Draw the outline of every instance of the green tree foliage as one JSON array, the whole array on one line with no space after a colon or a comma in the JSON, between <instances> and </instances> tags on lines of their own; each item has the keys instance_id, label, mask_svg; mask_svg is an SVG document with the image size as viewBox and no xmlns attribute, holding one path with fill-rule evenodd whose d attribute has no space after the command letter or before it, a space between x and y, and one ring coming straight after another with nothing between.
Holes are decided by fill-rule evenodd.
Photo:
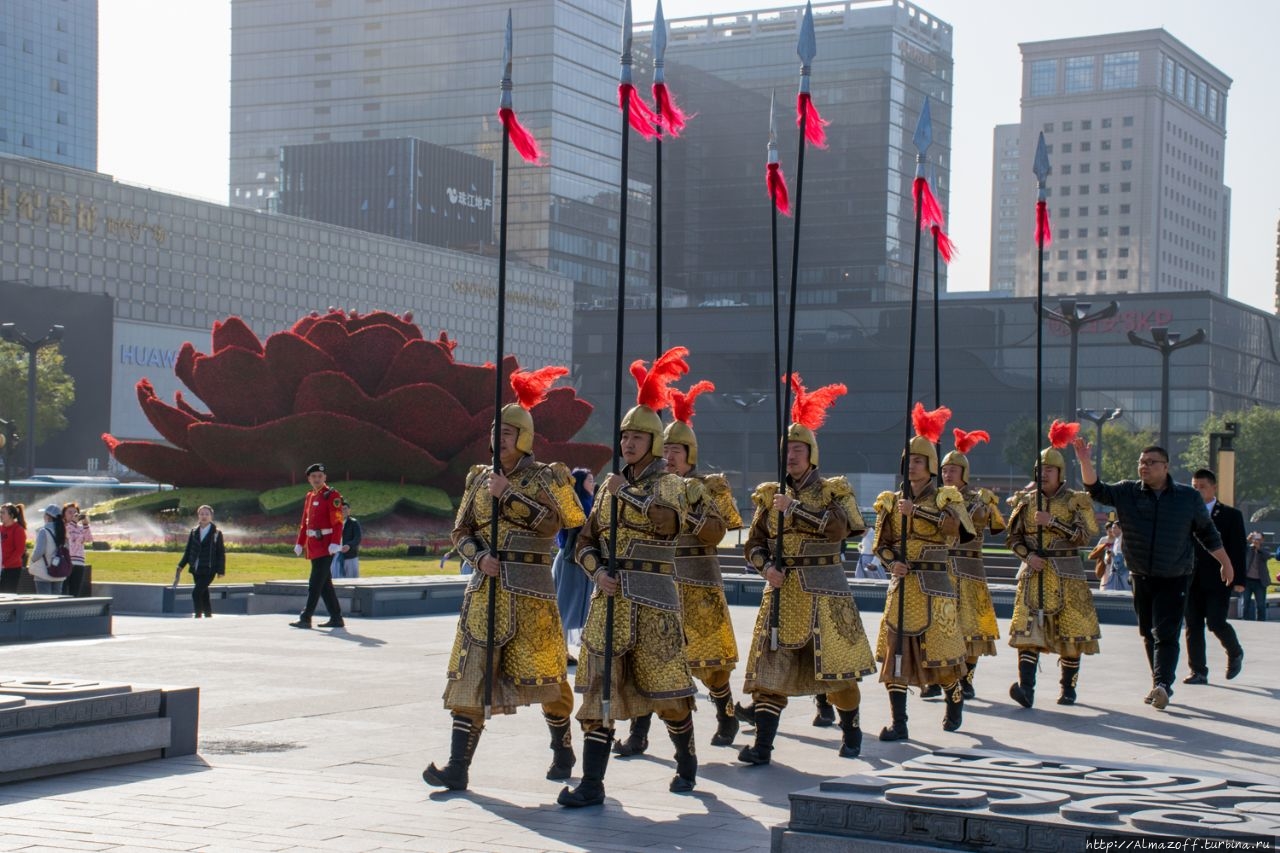
<instances>
[{"instance_id":1,"label":"green tree foliage","mask_svg":"<svg viewBox=\"0 0 1280 853\"><path fill-rule=\"evenodd\" d=\"M1142 448L1159 443L1156 436L1148 430L1134 431L1116 422L1108 422L1103 425L1103 457L1100 476L1104 482L1114 482L1126 479L1135 479L1137 475L1137 462ZM1090 443L1095 442L1096 434L1094 426L1086 422L1082 427L1082 432Z\"/></svg>"},{"instance_id":2,"label":"green tree foliage","mask_svg":"<svg viewBox=\"0 0 1280 853\"><path fill-rule=\"evenodd\" d=\"M1211 432L1222 432L1226 422L1236 422L1238 431L1232 445L1236 451L1235 472L1235 499L1237 503L1258 502L1273 504L1280 502L1280 410L1258 406L1242 411L1210 416L1203 424L1199 433L1190 437L1181 461L1186 470L1191 471L1209 465L1209 437Z\"/></svg>"},{"instance_id":3,"label":"green tree foliage","mask_svg":"<svg viewBox=\"0 0 1280 853\"><path fill-rule=\"evenodd\" d=\"M63 356L56 345L39 349L36 360L37 370L36 447L67 427L66 409L75 401L74 380L65 372ZM0 416L13 422L20 439L14 449L17 453L24 446L23 435L26 431L28 404L27 396L28 354L24 348L16 344L0 342Z\"/></svg>"},{"instance_id":4,"label":"green tree foliage","mask_svg":"<svg viewBox=\"0 0 1280 853\"><path fill-rule=\"evenodd\" d=\"M1002 454L1004 459L1015 471L1022 472L1031 477L1039 452L1033 418L1023 416L1010 423L1005 434Z\"/></svg>"}]
</instances>

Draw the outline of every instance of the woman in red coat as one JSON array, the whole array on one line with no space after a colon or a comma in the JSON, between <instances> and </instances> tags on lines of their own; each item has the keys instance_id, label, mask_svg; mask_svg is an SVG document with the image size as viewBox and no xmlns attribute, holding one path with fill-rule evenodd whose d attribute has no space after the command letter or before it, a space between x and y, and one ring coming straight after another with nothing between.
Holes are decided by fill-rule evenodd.
<instances>
[{"instance_id":1,"label":"woman in red coat","mask_svg":"<svg viewBox=\"0 0 1280 853\"><path fill-rule=\"evenodd\" d=\"M16 593L23 566L27 540L24 508L22 504L5 503L0 508L0 568L0 593Z\"/></svg>"}]
</instances>

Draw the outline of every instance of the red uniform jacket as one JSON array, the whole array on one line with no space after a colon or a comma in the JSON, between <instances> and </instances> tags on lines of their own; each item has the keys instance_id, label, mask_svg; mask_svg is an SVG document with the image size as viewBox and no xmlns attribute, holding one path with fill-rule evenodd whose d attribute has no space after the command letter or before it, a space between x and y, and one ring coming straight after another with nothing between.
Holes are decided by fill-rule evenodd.
<instances>
[{"instance_id":1,"label":"red uniform jacket","mask_svg":"<svg viewBox=\"0 0 1280 853\"><path fill-rule=\"evenodd\" d=\"M342 497L335 489L325 486L321 490L308 493L305 500L301 523L296 543L304 547L307 559L328 557L330 544L341 545L343 524Z\"/></svg>"}]
</instances>

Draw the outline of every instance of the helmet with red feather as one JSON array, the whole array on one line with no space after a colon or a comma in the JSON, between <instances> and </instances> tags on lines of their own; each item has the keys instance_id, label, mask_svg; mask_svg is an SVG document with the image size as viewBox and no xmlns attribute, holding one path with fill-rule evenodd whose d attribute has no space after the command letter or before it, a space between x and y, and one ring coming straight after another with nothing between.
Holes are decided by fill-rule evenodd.
<instances>
[{"instance_id":1,"label":"helmet with red feather","mask_svg":"<svg viewBox=\"0 0 1280 853\"><path fill-rule=\"evenodd\" d=\"M690 466L697 466L697 440L691 423L694 412L694 401L700 394L716 390L714 384L706 380L695 383L686 393L673 388L670 393L672 411L674 419L667 427L664 433L664 444L678 444L686 447L687 461Z\"/></svg>"},{"instance_id":2,"label":"helmet with red feather","mask_svg":"<svg viewBox=\"0 0 1280 853\"><path fill-rule=\"evenodd\" d=\"M909 444L909 454L925 456L930 475L937 476L940 471L936 447L946 423L951 418L951 410L944 406L931 411L926 411L920 402L916 402L912 412L912 420L915 433Z\"/></svg>"},{"instance_id":3,"label":"helmet with red feather","mask_svg":"<svg viewBox=\"0 0 1280 853\"><path fill-rule=\"evenodd\" d=\"M792 372L791 377L791 384L794 395L791 411L792 422L787 430L787 442L794 441L806 444L809 448L811 466L818 466L819 451L815 432L825 423L827 411L838 397L847 394L848 388L843 384L837 383L824 386L811 392L805 388L799 374Z\"/></svg>"},{"instance_id":4,"label":"helmet with red feather","mask_svg":"<svg viewBox=\"0 0 1280 853\"><path fill-rule=\"evenodd\" d=\"M1060 480L1065 480L1067 469L1066 462L1061 450L1074 440L1079 430L1080 425L1076 422L1066 422L1056 419L1052 423L1048 432L1050 446L1043 449L1040 455L1040 467L1058 467L1060 474Z\"/></svg>"},{"instance_id":5,"label":"helmet with red feather","mask_svg":"<svg viewBox=\"0 0 1280 853\"><path fill-rule=\"evenodd\" d=\"M953 432L955 448L942 459L941 466L955 465L961 468L961 482L967 485L969 478L969 461L966 454L980 442L990 442L990 434L983 430L966 431L954 427Z\"/></svg>"},{"instance_id":6,"label":"helmet with red feather","mask_svg":"<svg viewBox=\"0 0 1280 853\"><path fill-rule=\"evenodd\" d=\"M567 367L549 366L533 371L514 371L510 377L510 383L516 394L517 402L504 406L501 412L501 424L513 426L517 431L516 449L525 455L533 453L534 437L534 426L530 410L544 399L549 388L557 379L569 373Z\"/></svg>"},{"instance_id":7,"label":"helmet with red feather","mask_svg":"<svg viewBox=\"0 0 1280 853\"><path fill-rule=\"evenodd\" d=\"M687 347L673 347L654 360L652 367L646 369L644 360L635 360L629 368L637 383L637 405L627 412L622 421L621 429L648 433L652 436L651 455L660 456L663 450L663 424L657 412L671 404L671 393L670 384L688 372L688 365L685 359L688 354Z\"/></svg>"}]
</instances>

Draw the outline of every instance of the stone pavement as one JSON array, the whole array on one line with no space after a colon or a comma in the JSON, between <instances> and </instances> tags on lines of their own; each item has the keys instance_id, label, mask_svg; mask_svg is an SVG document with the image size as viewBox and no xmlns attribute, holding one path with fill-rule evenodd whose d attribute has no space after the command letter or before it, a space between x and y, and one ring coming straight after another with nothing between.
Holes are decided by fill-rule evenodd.
<instances>
[{"instance_id":1,"label":"stone pavement","mask_svg":"<svg viewBox=\"0 0 1280 853\"><path fill-rule=\"evenodd\" d=\"M1149 682L1136 628L1104 625L1103 655L1084 660L1077 707L1056 706L1057 669L1052 658L1044 660L1036 710L1018 709L1006 696L1017 662L1008 647L978 667L978 699L968 704L961 732L941 731L942 704L910 697L911 742L883 745L874 736L888 718L887 698L877 683L864 684L863 725L868 735L861 760L837 757L838 729L811 728L812 704L801 698L786 710L771 767L739 766L734 749L709 746L715 716L703 693L695 720L701 766L697 790L689 796L668 793L672 749L657 723L648 756L609 762L606 806L570 812L553 804L560 785L542 778L549 760L548 735L537 708L493 720L481 739L467 793L434 793L418 776L427 762L447 759L450 723L439 699L456 617L349 620L347 631L291 630L286 616L262 615L195 620L172 617L116 617L114 638L7 646L1 675L78 677L144 684L201 686L201 754L0 787L0 850L379 851L766 851L771 827L788 820L788 793L835 776L884 768L937 748L975 748L1124 761L1221 773L1248 771L1280 779L1279 630L1275 623L1233 622L1248 652L1243 674L1233 682L1222 681L1224 657L1211 637L1211 686L1178 688L1168 711L1157 712L1141 703ZM747 639L755 609L733 608L739 641ZM880 617L870 613L863 620L873 637Z\"/></svg>"}]
</instances>

